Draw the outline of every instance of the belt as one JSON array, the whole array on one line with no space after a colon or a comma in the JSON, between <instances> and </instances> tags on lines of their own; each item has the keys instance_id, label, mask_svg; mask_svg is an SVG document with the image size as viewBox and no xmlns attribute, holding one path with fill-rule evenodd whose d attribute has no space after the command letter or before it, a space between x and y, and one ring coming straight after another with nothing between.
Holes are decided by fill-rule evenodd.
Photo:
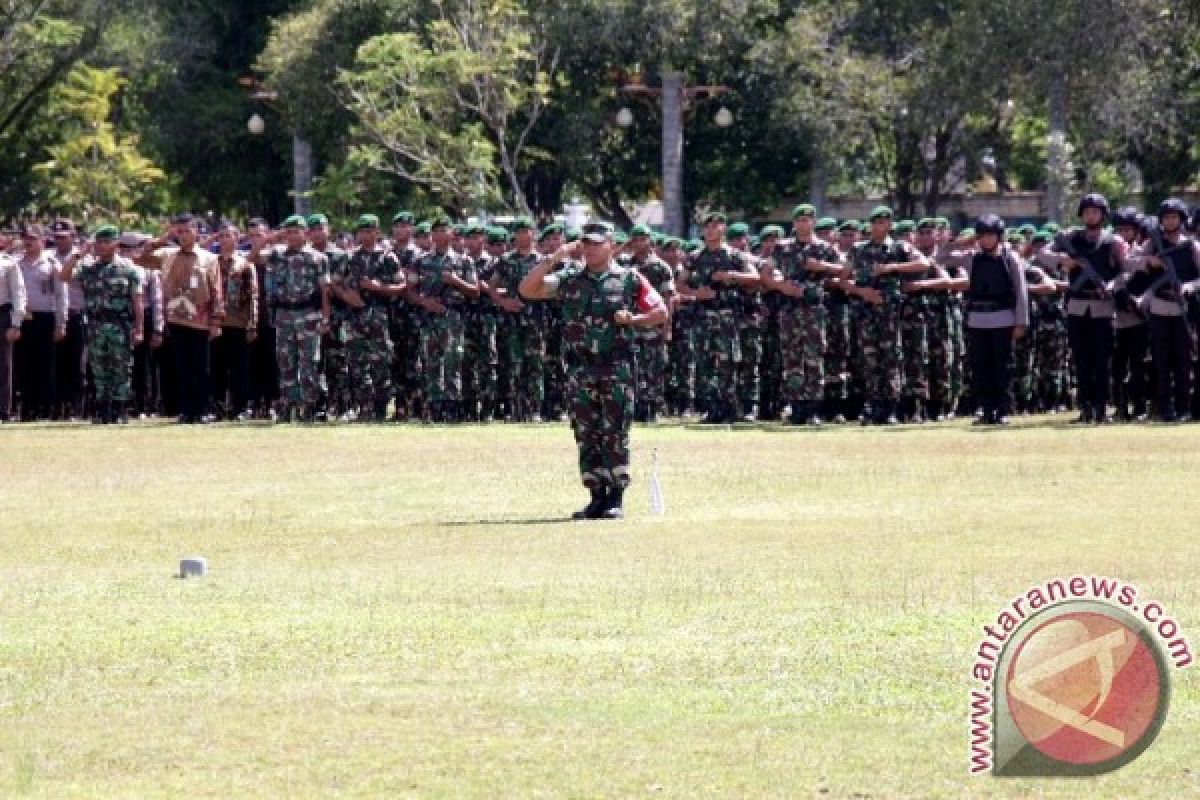
<instances>
[{"instance_id":1,"label":"belt","mask_svg":"<svg viewBox=\"0 0 1200 800\"><path fill-rule=\"evenodd\" d=\"M300 311L304 310L311 311L320 311L320 305L313 304L311 300L297 302L277 302L273 304L273 308L277 310L296 311Z\"/></svg>"},{"instance_id":2,"label":"belt","mask_svg":"<svg viewBox=\"0 0 1200 800\"><path fill-rule=\"evenodd\" d=\"M1001 311L1015 311L1015 308L998 302L990 301L968 301L968 311L986 313Z\"/></svg>"}]
</instances>

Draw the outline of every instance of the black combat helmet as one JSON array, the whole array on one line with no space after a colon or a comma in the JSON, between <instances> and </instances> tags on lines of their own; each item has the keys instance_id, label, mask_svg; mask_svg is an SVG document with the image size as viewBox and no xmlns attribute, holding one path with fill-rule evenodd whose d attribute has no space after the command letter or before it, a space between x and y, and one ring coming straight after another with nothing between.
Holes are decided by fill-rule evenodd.
<instances>
[{"instance_id":1,"label":"black combat helmet","mask_svg":"<svg viewBox=\"0 0 1200 800\"><path fill-rule=\"evenodd\" d=\"M1097 208L1101 210L1106 218L1110 213L1108 201L1102 194L1096 193L1090 193L1081 198L1078 208L1077 215L1082 216L1084 211L1088 208Z\"/></svg>"},{"instance_id":2,"label":"black combat helmet","mask_svg":"<svg viewBox=\"0 0 1200 800\"><path fill-rule=\"evenodd\" d=\"M1122 226L1127 226L1135 228L1139 227L1142 216L1138 210L1130 205L1119 209L1113 216L1113 225L1116 229Z\"/></svg>"},{"instance_id":3,"label":"black combat helmet","mask_svg":"<svg viewBox=\"0 0 1200 800\"><path fill-rule=\"evenodd\" d=\"M1185 202L1178 198L1168 198L1161 202L1157 213L1157 217L1160 223L1167 214L1174 213L1178 214L1180 219L1181 224L1187 223L1189 211Z\"/></svg>"},{"instance_id":4,"label":"black combat helmet","mask_svg":"<svg viewBox=\"0 0 1200 800\"><path fill-rule=\"evenodd\" d=\"M987 234L994 234L1002 238L1005 233L1005 221L998 215L989 213L982 216L978 219L975 228L976 235Z\"/></svg>"}]
</instances>

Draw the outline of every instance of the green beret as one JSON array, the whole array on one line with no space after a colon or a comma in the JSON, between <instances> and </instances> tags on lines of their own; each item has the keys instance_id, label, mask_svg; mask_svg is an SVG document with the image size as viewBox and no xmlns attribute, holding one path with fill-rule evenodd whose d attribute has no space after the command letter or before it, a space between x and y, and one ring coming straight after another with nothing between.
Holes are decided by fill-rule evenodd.
<instances>
[{"instance_id":1,"label":"green beret","mask_svg":"<svg viewBox=\"0 0 1200 800\"><path fill-rule=\"evenodd\" d=\"M976 232L974 228L967 227L963 229L959 232L958 236L963 239L972 238L976 236Z\"/></svg>"},{"instance_id":2,"label":"green beret","mask_svg":"<svg viewBox=\"0 0 1200 800\"><path fill-rule=\"evenodd\" d=\"M565 235L565 239L568 243L572 243L578 241L582 238L583 234L582 230L579 228L571 228L566 230Z\"/></svg>"},{"instance_id":3,"label":"green beret","mask_svg":"<svg viewBox=\"0 0 1200 800\"><path fill-rule=\"evenodd\" d=\"M916 230L935 230L938 226L938 222L936 218L924 217L919 220L916 225Z\"/></svg>"},{"instance_id":4,"label":"green beret","mask_svg":"<svg viewBox=\"0 0 1200 800\"><path fill-rule=\"evenodd\" d=\"M429 227L430 231L441 228L451 229L453 224L449 217L444 215L440 215L433 218L429 223Z\"/></svg>"},{"instance_id":5,"label":"green beret","mask_svg":"<svg viewBox=\"0 0 1200 800\"><path fill-rule=\"evenodd\" d=\"M303 215L293 215L285 219L282 225L282 228L303 229L308 229L308 222Z\"/></svg>"},{"instance_id":6,"label":"green beret","mask_svg":"<svg viewBox=\"0 0 1200 800\"><path fill-rule=\"evenodd\" d=\"M727 217L723 212L715 211L709 211L702 216L702 224L706 225L712 222L719 222L723 224L727 222Z\"/></svg>"},{"instance_id":7,"label":"green beret","mask_svg":"<svg viewBox=\"0 0 1200 800\"><path fill-rule=\"evenodd\" d=\"M535 226L533 220L526 216L522 216L515 219L512 224L511 227L514 232L522 230L534 230Z\"/></svg>"},{"instance_id":8,"label":"green beret","mask_svg":"<svg viewBox=\"0 0 1200 800\"><path fill-rule=\"evenodd\" d=\"M950 227L950 223L947 217L940 216L935 218L936 225L940 229L946 229Z\"/></svg>"},{"instance_id":9,"label":"green beret","mask_svg":"<svg viewBox=\"0 0 1200 800\"><path fill-rule=\"evenodd\" d=\"M1061 226L1054 222L1048 222L1043 226L1043 230L1048 231L1052 235L1058 234L1061 230Z\"/></svg>"},{"instance_id":10,"label":"green beret","mask_svg":"<svg viewBox=\"0 0 1200 800\"><path fill-rule=\"evenodd\" d=\"M689 251L693 251L699 249L703 244L702 240L696 239L689 239L685 241L686 247Z\"/></svg>"},{"instance_id":11,"label":"green beret","mask_svg":"<svg viewBox=\"0 0 1200 800\"><path fill-rule=\"evenodd\" d=\"M120 234L118 227L110 224L100 226L95 232L94 237L97 240L114 240L118 238Z\"/></svg>"},{"instance_id":12,"label":"green beret","mask_svg":"<svg viewBox=\"0 0 1200 800\"><path fill-rule=\"evenodd\" d=\"M490 227L486 229L487 240L489 244L506 244L509 239L508 231L501 227Z\"/></svg>"},{"instance_id":13,"label":"green beret","mask_svg":"<svg viewBox=\"0 0 1200 800\"><path fill-rule=\"evenodd\" d=\"M898 234L910 233L915 230L916 226L915 222L911 220L905 219L897 222L894 227L894 231Z\"/></svg>"},{"instance_id":14,"label":"green beret","mask_svg":"<svg viewBox=\"0 0 1200 800\"><path fill-rule=\"evenodd\" d=\"M842 222L838 229L841 232L847 232L851 231L858 232L862 231L860 224L857 220L847 220Z\"/></svg>"},{"instance_id":15,"label":"green beret","mask_svg":"<svg viewBox=\"0 0 1200 800\"><path fill-rule=\"evenodd\" d=\"M760 235L760 241L771 236L782 237L784 233L783 227L773 224L763 228Z\"/></svg>"},{"instance_id":16,"label":"green beret","mask_svg":"<svg viewBox=\"0 0 1200 800\"><path fill-rule=\"evenodd\" d=\"M393 225L402 223L411 225L415 223L415 215L409 211L400 211L393 216L391 221Z\"/></svg>"},{"instance_id":17,"label":"green beret","mask_svg":"<svg viewBox=\"0 0 1200 800\"><path fill-rule=\"evenodd\" d=\"M1025 238L1019 229L1012 229L1007 232L1006 239L1009 242L1024 243Z\"/></svg>"},{"instance_id":18,"label":"green beret","mask_svg":"<svg viewBox=\"0 0 1200 800\"><path fill-rule=\"evenodd\" d=\"M307 224L309 228L321 226L328 226L328 219L326 215L321 213L312 213L307 219Z\"/></svg>"},{"instance_id":19,"label":"green beret","mask_svg":"<svg viewBox=\"0 0 1200 800\"><path fill-rule=\"evenodd\" d=\"M743 222L739 222L731 225L727 228L727 234L728 238L737 238L749 235L749 226Z\"/></svg>"},{"instance_id":20,"label":"green beret","mask_svg":"<svg viewBox=\"0 0 1200 800\"><path fill-rule=\"evenodd\" d=\"M791 217L794 220L802 216L815 217L817 216L817 212L815 206L806 203L798 205L792 210Z\"/></svg>"},{"instance_id":21,"label":"green beret","mask_svg":"<svg viewBox=\"0 0 1200 800\"><path fill-rule=\"evenodd\" d=\"M835 218L831 217L822 217L816 221L814 228L817 231L823 231L832 230L837 227L837 222Z\"/></svg>"},{"instance_id":22,"label":"green beret","mask_svg":"<svg viewBox=\"0 0 1200 800\"><path fill-rule=\"evenodd\" d=\"M380 221L377 215L371 214L362 214L357 220L354 227L356 231L369 228L378 228L380 225Z\"/></svg>"},{"instance_id":23,"label":"green beret","mask_svg":"<svg viewBox=\"0 0 1200 800\"><path fill-rule=\"evenodd\" d=\"M1049 242L1053 239L1053 235L1050 231L1044 230L1036 230L1032 236L1032 243L1044 243Z\"/></svg>"},{"instance_id":24,"label":"green beret","mask_svg":"<svg viewBox=\"0 0 1200 800\"><path fill-rule=\"evenodd\" d=\"M1026 236L1031 236L1036 233L1037 229L1032 223L1027 223L1020 226L1017 230L1022 234Z\"/></svg>"},{"instance_id":25,"label":"green beret","mask_svg":"<svg viewBox=\"0 0 1200 800\"><path fill-rule=\"evenodd\" d=\"M629 236L623 232L618 232L613 235L613 240L616 244L621 245L627 244L629 240Z\"/></svg>"},{"instance_id":26,"label":"green beret","mask_svg":"<svg viewBox=\"0 0 1200 800\"><path fill-rule=\"evenodd\" d=\"M669 250L683 247L684 243L682 240L674 237L665 237L662 246L664 250Z\"/></svg>"},{"instance_id":27,"label":"green beret","mask_svg":"<svg viewBox=\"0 0 1200 800\"><path fill-rule=\"evenodd\" d=\"M462 236L466 235L466 231L467 227L465 224L454 224L452 227L452 231L455 236Z\"/></svg>"},{"instance_id":28,"label":"green beret","mask_svg":"<svg viewBox=\"0 0 1200 800\"><path fill-rule=\"evenodd\" d=\"M560 234L564 232L564 227L560 224L555 222L546 225L540 233L539 240L544 239L553 234Z\"/></svg>"},{"instance_id":29,"label":"green beret","mask_svg":"<svg viewBox=\"0 0 1200 800\"><path fill-rule=\"evenodd\" d=\"M873 222L878 219L884 219L882 218L892 219L894 215L892 209L883 205L881 205L874 208L869 215L869 220Z\"/></svg>"},{"instance_id":30,"label":"green beret","mask_svg":"<svg viewBox=\"0 0 1200 800\"><path fill-rule=\"evenodd\" d=\"M651 236L652 232L650 228L643 224L638 224L632 228L629 235L632 237L643 236Z\"/></svg>"},{"instance_id":31,"label":"green beret","mask_svg":"<svg viewBox=\"0 0 1200 800\"><path fill-rule=\"evenodd\" d=\"M466 236L472 236L486 234L486 228L482 224L476 223L467 225L464 232Z\"/></svg>"},{"instance_id":32,"label":"green beret","mask_svg":"<svg viewBox=\"0 0 1200 800\"><path fill-rule=\"evenodd\" d=\"M424 221L416 225L414 232L420 235L425 235L431 233L432 226L430 222Z\"/></svg>"},{"instance_id":33,"label":"green beret","mask_svg":"<svg viewBox=\"0 0 1200 800\"><path fill-rule=\"evenodd\" d=\"M659 247L663 246L667 238L667 237L657 232L653 232L651 235L651 240L654 246Z\"/></svg>"}]
</instances>

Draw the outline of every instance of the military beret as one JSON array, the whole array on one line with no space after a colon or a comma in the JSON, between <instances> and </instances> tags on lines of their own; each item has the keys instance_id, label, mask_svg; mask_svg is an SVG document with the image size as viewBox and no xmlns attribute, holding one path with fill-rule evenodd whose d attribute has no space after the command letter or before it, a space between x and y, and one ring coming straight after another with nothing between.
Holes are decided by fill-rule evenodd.
<instances>
[{"instance_id":1,"label":"military beret","mask_svg":"<svg viewBox=\"0 0 1200 800\"><path fill-rule=\"evenodd\" d=\"M976 232L974 228L967 227L969 228L964 228L958 233L959 238L966 239L973 238L976 236Z\"/></svg>"},{"instance_id":2,"label":"military beret","mask_svg":"<svg viewBox=\"0 0 1200 800\"><path fill-rule=\"evenodd\" d=\"M583 234L581 229L577 228L568 228L564 234L566 242L571 243L581 240Z\"/></svg>"},{"instance_id":3,"label":"military beret","mask_svg":"<svg viewBox=\"0 0 1200 800\"><path fill-rule=\"evenodd\" d=\"M794 220L803 216L816 217L817 213L815 206L806 203L795 206L791 213L791 218Z\"/></svg>"},{"instance_id":4,"label":"military beret","mask_svg":"<svg viewBox=\"0 0 1200 800\"><path fill-rule=\"evenodd\" d=\"M1023 243L1026 239L1019 229L1012 229L1007 232L1005 239L1009 242L1014 242Z\"/></svg>"},{"instance_id":5,"label":"military beret","mask_svg":"<svg viewBox=\"0 0 1200 800\"><path fill-rule=\"evenodd\" d=\"M466 234L467 228L466 224L454 224L452 227L452 231L455 236L465 236Z\"/></svg>"},{"instance_id":6,"label":"military beret","mask_svg":"<svg viewBox=\"0 0 1200 800\"><path fill-rule=\"evenodd\" d=\"M1037 229L1032 223L1027 223L1020 226L1017 230L1022 234L1027 236L1031 236L1036 233Z\"/></svg>"},{"instance_id":7,"label":"military beret","mask_svg":"<svg viewBox=\"0 0 1200 800\"><path fill-rule=\"evenodd\" d=\"M1032 234L1032 243L1045 243L1050 241L1053 239L1053 235L1050 231L1044 230L1037 230Z\"/></svg>"},{"instance_id":8,"label":"military beret","mask_svg":"<svg viewBox=\"0 0 1200 800\"><path fill-rule=\"evenodd\" d=\"M502 227L493 226L486 229L487 240L489 244L504 244L508 242L509 238L508 231Z\"/></svg>"},{"instance_id":9,"label":"military beret","mask_svg":"<svg viewBox=\"0 0 1200 800\"><path fill-rule=\"evenodd\" d=\"M715 211L709 211L704 214L702 218L702 223L705 225L715 222L719 222L723 224L727 222L727 217L723 212Z\"/></svg>"},{"instance_id":10,"label":"military beret","mask_svg":"<svg viewBox=\"0 0 1200 800\"><path fill-rule=\"evenodd\" d=\"M652 244L657 247L661 247L666 241L667 237L657 232L652 232L650 236Z\"/></svg>"},{"instance_id":11,"label":"military beret","mask_svg":"<svg viewBox=\"0 0 1200 800\"><path fill-rule=\"evenodd\" d=\"M438 215L428 222L430 231L441 228L450 229L452 226L452 221L446 215Z\"/></svg>"},{"instance_id":12,"label":"military beret","mask_svg":"<svg viewBox=\"0 0 1200 800\"><path fill-rule=\"evenodd\" d=\"M525 216L515 218L511 226L513 231L526 230L532 230L536 228L532 219Z\"/></svg>"},{"instance_id":13,"label":"military beret","mask_svg":"<svg viewBox=\"0 0 1200 800\"><path fill-rule=\"evenodd\" d=\"M629 235L632 237L643 236L651 236L652 232L650 228L643 224L639 224L632 227Z\"/></svg>"},{"instance_id":14,"label":"military beret","mask_svg":"<svg viewBox=\"0 0 1200 800\"><path fill-rule=\"evenodd\" d=\"M738 238L749 235L749 226L743 222L739 222L731 225L727 228L727 236L730 238Z\"/></svg>"},{"instance_id":15,"label":"military beret","mask_svg":"<svg viewBox=\"0 0 1200 800\"><path fill-rule=\"evenodd\" d=\"M421 235L425 235L430 233L432 229L431 223L427 221L423 221L415 226L414 232Z\"/></svg>"},{"instance_id":16,"label":"military beret","mask_svg":"<svg viewBox=\"0 0 1200 800\"><path fill-rule=\"evenodd\" d=\"M329 222L327 216L322 213L312 213L307 219L307 224L309 228L324 226L328 226Z\"/></svg>"},{"instance_id":17,"label":"military beret","mask_svg":"<svg viewBox=\"0 0 1200 800\"><path fill-rule=\"evenodd\" d=\"M941 216L935 218L936 225L940 229L945 229L950 227L950 223L948 218Z\"/></svg>"},{"instance_id":18,"label":"military beret","mask_svg":"<svg viewBox=\"0 0 1200 800\"><path fill-rule=\"evenodd\" d=\"M831 217L822 217L816 221L814 228L818 231L834 230L837 226L837 222L835 218Z\"/></svg>"},{"instance_id":19,"label":"military beret","mask_svg":"<svg viewBox=\"0 0 1200 800\"><path fill-rule=\"evenodd\" d=\"M760 235L760 241L771 236L782 237L784 233L782 226L772 224L763 228Z\"/></svg>"},{"instance_id":20,"label":"military beret","mask_svg":"<svg viewBox=\"0 0 1200 800\"><path fill-rule=\"evenodd\" d=\"M380 221L377 215L371 214L362 214L355 223L355 231L370 228L378 228L380 225Z\"/></svg>"},{"instance_id":21,"label":"military beret","mask_svg":"<svg viewBox=\"0 0 1200 800\"><path fill-rule=\"evenodd\" d=\"M916 225L916 230L935 230L938 226L938 222L936 218L926 217L919 220Z\"/></svg>"},{"instance_id":22,"label":"military beret","mask_svg":"<svg viewBox=\"0 0 1200 800\"><path fill-rule=\"evenodd\" d=\"M613 235L613 242L619 245L624 245L628 243L630 238L626 233L622 232L615 232Z\"/></svg>"},{"instance_id":23,"label":"military beret","mask_svg":"<svg viewBox=\"0 0 1200 800\"><path fill-rule=\"evenodd\" d=\"M684 244L682 240L674 237L665 237L662 246L664 250L668 250L681 248Z\"/></svg>"},{"instance_id":24,"label":"military beret","mask_svg":"<svg viewBox=\"0 0 1200 800\"><path fill-rule=\"evenodd\" d=\"M392 224L415 224L415 216L412 212L406 211L401 211L392 216Z\"/></svg>"},{"instance_id":25,"label":"military beret","mask_svg":"<svg viewBox=\"0 0 1200 800\"><path fill-rule=\"evenodd\" d=\"M883 205L881 205L874 208L869 215L869 220L872 221L885 218L890 219L894 216L892 209Z\"/></svg>"},{"instance_id":26,"label":"military beret","mask_svg":"<svg viewBox=\"0 0 1200 800\"><path fill-rule=\"evenodd\" d=\"M861 228L860 223L856 220L847 220L842 222L838 228L839 232L848 232L852 231L857 232L861 232Z\"/></svg>"},{"instance_id":27,"label":"military beret","mask_svg":"<svg viewBox=\"0 0 1200 800\"><path fill-rule=\"evenodd\" d=\"M487 232L483 224L475 223L473 224L469 224L465 226L464 235L467 236L474 236L484 234Z\"/></svg>"},{"instance_id":28,"label":"military beret","mask_svg":"<svg viewBox=\"0 0 1200 800\"><path fill-rule=\"evenodd\" d=\"M291 228L308 229L308 222L304 216L300 215L292 215L285 219L281 227L284 228Z\"/></svg>"},{"instance_id":29,"label":"military beret","mask_svg":"<svg viewBox=\"0 0 1200 800\"><path fill-rule=\"evenodd\" d=\"M94 234L94 239L104 241L115 240L119 237L120 232L117 226L110 224L106 224L97 228Z\"/></svg>"},{"instance_id":30,"label":"military beret","mask_svg":"<svg viewBox=\"0 0 1200 800\"><path fill-rule=\"evenodd\" d=\"M698 239L689 239L685 241L686 247L689 251L698 249L702 246L703 242Z\"/></svg>"},{"instance_id":31,"label":"military beret","mask_svg":"<svg viewBox=\"0 0 1200 800\"><path fill-rule=\"evenodd\" d=\"M1058 223L1052 222L1048 222L1043 226L1043 230L1047 231L1053 235L1058 233L1061 231L1061 227Z\"/></svg>"},{"instance_id":32,"label":"military beret","mask_svg":"<svg viewBox=\"0 0 1200 800\"><path fill-rule=\"evenodd\" d=\"M908 233L914 231L916 227L915 221L905 219L897 222L894 227L894 231L898 234Z\"/></svg>"},{"instance_id":33,"label":"military beret","mask_svg":"<svg viewBox=\"0 0 1200 800\"><path fill-rule=\"evenodd\" d=\"M560 234L564 232L564 227L560 224L555 222L546 225L541 231L539 238L544 239L549 236L555 234Z\"/></svg>"}]
</instances>

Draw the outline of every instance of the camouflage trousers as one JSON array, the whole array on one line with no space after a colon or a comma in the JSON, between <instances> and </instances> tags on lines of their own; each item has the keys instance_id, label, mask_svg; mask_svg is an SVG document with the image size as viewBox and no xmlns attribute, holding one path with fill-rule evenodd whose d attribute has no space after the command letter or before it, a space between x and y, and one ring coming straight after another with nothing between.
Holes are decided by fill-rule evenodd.
<instances>
[{"instance_id":1,"label":"camouflage trousers","mask_svg":"<svg viewBox=\"0 0 1200 800\"><path fill-rule=\"evenodd\" d=\"M929 398L931 405L939 409L941 413L955 413L962 391L962 362L964 358L965 345L963 337L961 307L943 302L930 311L929 338Z\"/></svg>"},{"instance_id":2,"label":"camouflage trousers","mask_svg":"<svg viewBox=\"0 0 1200 800\"><path fill-rule=\"evenodd\" d=\"M349 320L336 312L329 333L322 337L321 346L324 379L327 389L327 405L330 411L336 410L345 411L350 409L353 403L351 378L346 351L347 325Z\"/></svg>"},{"instance_id":3,"label":"camouflage trousers","mask_svg":"<svg viewBox=\"0 0 1200 800\"><path fill-rule=\"evenodd\" d=\"M740 342L741 358L737 371L737 397L742 413L750 413L757 402L759 390L760 365L763 351L763 315L758 313L744 315L739 321L738 334Z\"/></svg>"},{"instance_id":4,"label":"camouflage trousers","mask_svg":"<svg viewBox=\"0 0 1200 800\"><path fill-rule=\"evenodd\" d=\"M569 415L579 454L579 467L583 484L586 488L614 487L624 489L630 483L630 433L635 399L633 367L628 363L619 363L607 368L572 368L568 373Z\"/></svg>"},{"instance_id":5,"label":"camouflage trousers","mask_svg":"<svg viewBox=\"0 0 1200 800\"><path fill-rule=\"evenodd\" d=\"M928 366L929 356L928 331L928 314L923 302L904 301L900 309L900 328L901 350L903 357L903 380L902 397L918 410L928 402L929 396Z\"/></svg>"},{"instance_id":6,"label":"camouflage trousers","mask_svg":"<svg viewBox=\"0 0 1200 800\"><path fill-rule=\"evenodd\" d=\"M731 310L703 310L698 318L696 334L698 347L696 370L697 395L702 409L711 412L736 411L736 369L741 360L741 343L736 314Z\"/></svg>"},{"instance_id":7,"label":"camouflage trousers","mask_svg":"<svg viewBox=\"0 0 1200 800\"><path fill-rule=\"evenodd\" d=\"M431 418L438 417L445 418L460 411L462 397L462 367L465 345L465 321L461 311L449 307L444 314L425 314L420 331L421 359L424 397L427 404L426 415Z\"/></svg>"},{"instance_id":8,"label":"camouflage trousers","mask_svg":"<svg viewBox=\"0 0 1200 800\"><path fill-rule=\"evenodd\" d=\"M316 406L320 396L321 374L321 314L316 311L278 309L276 313L276 358L279 372L280 396L289 407L307 406L310 410Z\"/></svg>"},{"instance_id":9,"label":"camouflage trousers","mask_svg":"<svg viewBox=\"0 0 1200 800\"><path fill-rule=\"evenodd\" d=\"M415 312L406 306L394 305L389 311L389 334L394 347L391 368L392 384L395 390L397 414L402 415L415 416L421 393L420 348L419 326Z\"/></svg>"},{"instance_id":10,"label":"camouflage trousers","mask_svg":"<svg viewBox=\"0 0 1200 800\"><path fill-rule=\"evenodd\" d=\"M543 408L546 415L552 417L564 412L567 401L566 388L567 377L563 351L563 328L562 321L556 317L552 317L546 322L545 333L545 345L544 381L545 387Z\"/></svg>"},{"instance_id":11,"label":"camouflage trousers","mask_svg":"<svg viewBox=\"0 0 1200 800\"><path fill-rule=\"evenodd\" d=\"M838 406L848 397L848 388L847 379L850 374L850 358L852 347L849 306L844 302L838 300L825 302L826 316L826 349L824 354L825 398L833 406Z\"/></svg>"},{"instance_id":12,"label":"camouflage trousers","mask_svg":"<svg viewBox=\"0 0 1200 800\"><path fill-rule=\"evenodd\" d=\"M877 411L894 409L899 400L903 383L901 368L903 357L900 332L901 303L885 301L878 306L859 301L852 305L852 320L856 346L851 353L851 379L853 392L862 397L865 404Z\"/></svg>"},{"instance_id":13,"label":"camouflage trousers","mask_svg":"<svg viewBox=\"0 0 1200 800\"><path fill-rule=\"evenodd\" d=\"M468 414L479 414L486 419L495 415L498 398L497 383L499 359L498 344L498 319L493 313L478 312L470 315L466 324L464 370L464 400Z\"/></svg>"},{"instance_id":14,"label":"camouflage trousers","mask_svg":"<svg viewBox=\"0 0 1200 800\"><path fill-rule=\"evenodd\" d=\"M669 364L669 345L661 329L656 329L651 331L637 331L636 335L637 405L646 413L660 413L664 411L664 391Z\"/></svg>"},{"instance_id":15,"label":"camouflage trousers","mask_svg":"<svg viewBox=\"0 0 1200 800\"><path fill-rule=\"evenodd\" d=\"M670 371L669 386L670 402L673 410L684 412L692 409L696 406L695 387L696 341L694 317L686 316L681 318L677 316L672 318L672 335L670 345Z\"/></svg>"},{"instance_id":16,"label":"camouflage trousers","mask_svg":"<svg viewBox=\"0 0 1200 800\"><path fill-rule=\"evenodd\" d=\"M760 418L771 419L777 418L784 404L784 393L783 362L780 318L784 311L772 310L767 315L764 322L762 359L760 367L760 383L759 400Z\"/></svg>"},{"instance_id":17,"label":"camouflage trousers","mask_svg":"<svg viewBox=\"0 0 1200 800\"><path fill-rule=\"evenodd\" d=\"M132 333L129 327L112 322L93 323L87 327L87 358L91 372L95 400L99 404L111 403L124 404L128 402L131 392L133 358Z\"/></svg>"},{"instance_id":18,"label":"camouflage trousers","mask_svg":"<svg viewBox=\"0 0 1200 800\"><path fill-rule=\"evenodd\" d=\"M503 321L501 332L503 338L504 364L507 370L505 383L508 391L506 402L509 412L517 421L527 421L534 414L540 414L545 400L546 386L546 330L542 323L536 319L511 317Z\"/></svg>"},{"instance_id":19,"label":"camouflage trousers","mask_svg":"<svg viewBox=\"0 0 1200 800\"><path fill-rule=\"evenodd\" d=\"M1050 408L1065 403L1068 389L1068 341L1065 317L1060 313L1052 315L1040 314L1032 332L1035 342L1035 356L1036 392L1041 405Z\"/></svg>"},{"instance_id":20,"label":"camouflage trousers","mask_svg":"<svg viewBox=\"0 0 1200 800\"><path fill-rule=\"evenodd\" d=\"M791 412L794 417L810 412L821 403L825 377L825 355L827 343L826 331L827 311L823 304L811 305L797 304L780 312L780 343L787 400L791 405Z\"/></svg>"},{"instance_id":21,"label":"camouflage trousers","mask_svg":"<svg viewBox=\"0 0 1200 800\"><path fill-rule=\"evenodd\" d=\"M1025 335L1013 342L1013 366L1012 377L1014 405L1017 410L1033 410L1035 402L1036 380L1036 365L1037 323L1033 319Z\"/></svg>"},{"instance_id":22,"label":"camouflage trousers","mask_svg":"<svg viewBox=\"0 0 1200 800\"><path fill-rule=\"evenodd\" d=\"M360 414L375 414L377 418L384 416L391 394L392 384L391 369L395 350L389 334L389 322L384 309L364 308L345 322L345 352L347 368L354 399Z\"/></svg>"}]
</instances>

